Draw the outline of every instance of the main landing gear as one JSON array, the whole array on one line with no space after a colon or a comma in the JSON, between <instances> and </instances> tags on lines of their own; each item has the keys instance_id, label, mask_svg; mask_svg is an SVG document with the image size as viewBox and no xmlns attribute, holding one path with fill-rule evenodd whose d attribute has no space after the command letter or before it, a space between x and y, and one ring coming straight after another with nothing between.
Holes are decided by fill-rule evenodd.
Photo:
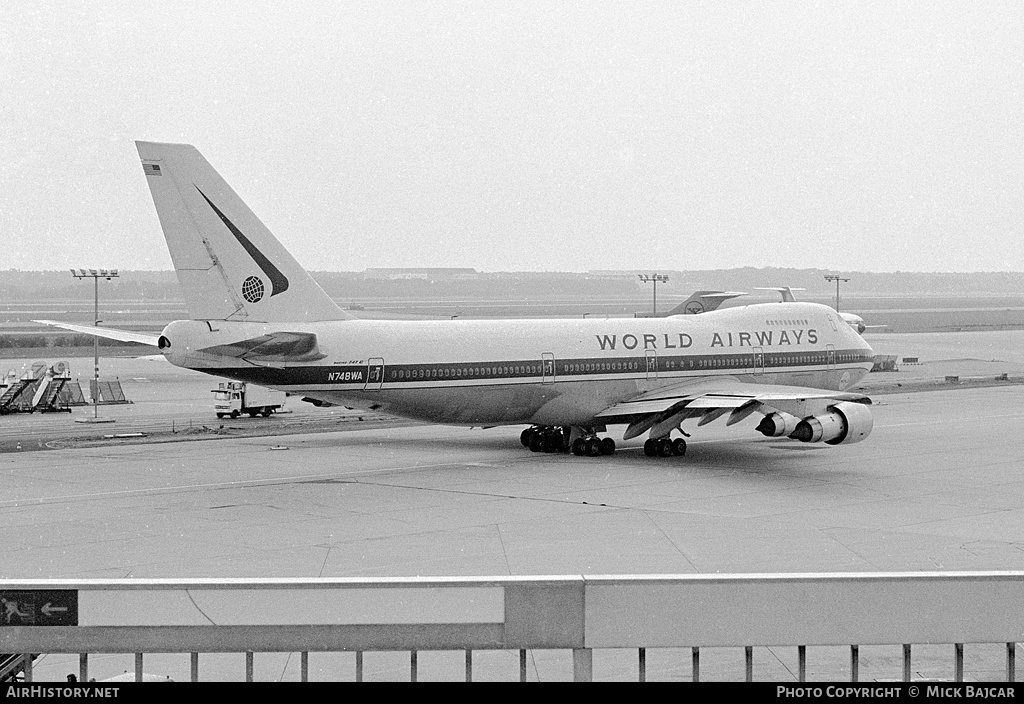
<instances>
[{"instance_id":1,"label":"main landing gear","mask_svg":"<svg viewBox=\"0 0 1024 704\"><path fill-rule=\"evenodd\" d=\"M681 456L685 455L687 447L685 440L682 438L673 439L666 437L655 439L648 439L644 444L644 454L648 457L658 457Z\"/></svg>"},{"instance_id":2,"label":"main landing gear","mask_svg":"<svg viewBox=\"0 0 1024 704\"><path fill-rule=\"evenodd\" d=\"M600 438L593 430L572 427L534 426L525 430L521 434L521 443L532 451L551 453L571 451L576 456L589 456L610 455L614 453L616 448L615 441L610 437Z\"/></svg>"},{"instance_id":3,"label":"main landing gear","mask_svg":"<svg viewBox=\"0 0 1024 704\"><path fill-rule=\"evenodd\" d=\"M616 442L610 437L601 438L590 428L543 426L538 425L523 430L520 437L522 445L534 452L554 453L563 452L570 452L578 456L596 456L613 454L616 449ZM644 454L648 457L680 457L686 455L687 443L683 438L673 438L665 437L648 439L643 446Z\"/></svg>"}]
</instances>

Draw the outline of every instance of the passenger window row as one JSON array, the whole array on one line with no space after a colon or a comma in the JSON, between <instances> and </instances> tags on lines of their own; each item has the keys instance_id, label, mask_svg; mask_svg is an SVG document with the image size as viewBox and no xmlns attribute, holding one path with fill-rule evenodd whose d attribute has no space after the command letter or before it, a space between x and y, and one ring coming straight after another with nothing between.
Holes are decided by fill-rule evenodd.
<instances>
[{"instance_id":1,"label":"passenger window row","mask_svg":"<svg viewBox=\"0 0 1024 704\"><path fill-rule=\"evenodd\" d=\"M542 376L542 366L540 362L527 364L503 363L490 366L474 365L426 365L413 367L393 366L388 369L387 378L391 381L405 381L451 379L536 377ZM827 353L796 354L788 353L764 353L762 362L758 362L755 355L744 355L679 358L665 357L658 358L656 363L658 371L668 371L688 369L749 369L760 363L767 367L797 366L828 363ZM562 375L636 371L648 369L643 360L629 360L560 362L559 371ZM845 363L865 360L865 355L850 353L837 353L833 355L834 363Z\"/></svg>"}]
</instances>

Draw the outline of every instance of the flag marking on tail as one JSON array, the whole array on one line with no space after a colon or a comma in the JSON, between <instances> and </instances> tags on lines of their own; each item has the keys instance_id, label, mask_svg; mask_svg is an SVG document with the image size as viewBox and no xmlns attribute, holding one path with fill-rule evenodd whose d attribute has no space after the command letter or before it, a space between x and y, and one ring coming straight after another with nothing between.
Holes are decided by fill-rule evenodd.
<instances>
[{"instance_id":1,"label":"flag marking on tail","mask_svg":"<svg viewBox=\"0 0 1024 704\"><path fill-rule=\"evenodd\" d=\"M288 279L235 225L196 185L198 191L245 250L270 280L272 286L271 297L282 293L288 289L289 284ZM255 303L262 298L264 290L264 284L258 277L250 276L242 283L242 295L249 303Z\"/></svg>"}]
</instances>

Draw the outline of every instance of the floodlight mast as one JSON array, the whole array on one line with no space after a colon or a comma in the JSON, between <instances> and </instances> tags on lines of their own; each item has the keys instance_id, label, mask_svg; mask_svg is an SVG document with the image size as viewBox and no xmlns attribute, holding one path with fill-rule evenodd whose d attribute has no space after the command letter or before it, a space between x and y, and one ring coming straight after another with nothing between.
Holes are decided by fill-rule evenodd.
<instances>
[{"instance_id":1,"label":"floodlight mast","mask_svg":"<svg viewBox=\"0 0 1024 704\"><path fill-rule=\"evenodd\" d=\"M836 304L835 308L838 314L840 310L840 290L839 292L840 282L847 282L851 280L848 278L842 278L838 275L825 275L824 278L829 281L835 281L836 285Z\"/></svg>"},{"instance_id":2,"label":"floodlight mast","mask_svg":"<svg viewBox=\"0 0 1024 704\"><path fill-rule=\"evenodd\" d=\"M645 283L653 283L653 297L652 314L656 317L656 296L657 284L659 281L664 283L669 281L669 276L656 273L650 274L638 274L639 279Z\"/></svg>"},{"instance_id":3,"label":"floodlight mast","mask_svg":"<svg viewBox=\"0 0 1024 704\"><path fill-rule=\"evenodd\" d=\"M77 279L93 278L94 282L94 324L98 327L101 321L98 316L98 282L101 277L107 280L120 277L117 269L108 270L104 269L70 269L72 276ZM91 389L94 409L94 420L98 419L99 391L99 366L98 361L99 353L99 337L94 335L94 382Z\"/></svg>"}]
</instances>

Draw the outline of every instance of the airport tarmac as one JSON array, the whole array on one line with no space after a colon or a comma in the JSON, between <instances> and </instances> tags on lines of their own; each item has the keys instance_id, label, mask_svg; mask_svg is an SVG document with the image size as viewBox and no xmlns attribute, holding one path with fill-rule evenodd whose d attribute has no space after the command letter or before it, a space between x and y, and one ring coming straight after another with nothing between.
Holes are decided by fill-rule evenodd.
<instances>
[{"instance_id":1,"label":"airport tarmac","mask_svg":"<svg viewBox=\"0 0 1024 704\"><path fill-rule=\"evenodd\" d=\"M0 532L4 537L0 573L3 578L314 577L588 574L663 574L1020 569L1024 561L1024 493L1021 385L884 394L876 398L874 433L863 443L838 448L764 438L754 432L752 418L726 429L721 422L695 429L686 458L646 459L637 440L622 444L614 456L592 458L530 453L519 444L519 428L469 429L415 425L401 427L345 425L355 430L152 444L104 445L39 452L0 452ZM796 649L757 648L754 678L794 682ZM972 350L997 350L972 356L967 347L956 347L958 358L1006 365L1020 360L1016 336L976 338ZM861 650L861 680L898 679L902 674L899 647ZM702 652L703 679L743 679L743 649ZM1001 646L967 646L966 679L1002 678ZM809 649L808 678L821 680L846 677L847 649ZM914 671L917 678L950 678L951 646L915 647ZM530 653L529 678L544 681L571 678L571 654L560 652ZM650 651L647 679L689 679L689 652ZM596 652L595 679L635 679L636 652ZM517 653L479 653L474 663L479 679L518 679ZM367 654L367 679L408 679L408 654ZM420 679L461 677L461 653L420 653ZM310 657L311 679L353 678L352 654L315 654ZM257 680L298 679L297 655L257 655ZM203 678L243 679L241 656L203 656ZM36 679L61 681L77 668L77 657L46 656L37 663ZM146 656L146 671L187 680L188 656ZM92 657L89 670L101 679L133 667L131 655ZM920 351L922 362L953 362Z\"/></svg>"}]
</instances>

